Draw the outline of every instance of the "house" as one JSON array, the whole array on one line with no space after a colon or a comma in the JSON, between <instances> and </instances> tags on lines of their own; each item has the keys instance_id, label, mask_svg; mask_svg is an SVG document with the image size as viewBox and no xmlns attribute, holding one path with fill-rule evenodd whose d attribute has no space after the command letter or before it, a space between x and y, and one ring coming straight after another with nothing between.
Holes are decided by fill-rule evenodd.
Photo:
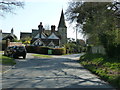
<instances>
[{"instance_id":1,"label":"house","mask_svg":"<svg viewBox=\"0 0 120 90\"><path fill-rule=\"evenodd\" d=\"M13 28L12 28L10 33L3 33L1 30L2 34L2 40L5 40L10 39L8 40L13 41L17 39L17 37L14 33L14 32Z\"/></svg>"},{"instance_id":2,"label":"house","mask_svg":"<svg viewBox=\"0 0 120 90\"><path fill-rule=\"evenodd\" d=\"M41 21L39 26L38 24L38 29L32 29L32 33L25 32L21 32L20 35L20 39L23 40L25 38L29 38L27 37L32 38L31 43L33 46L47 46L56 48L62 46L67 43L67 28L65 22L63 10L62 10L60 19L57 30L56 31L56 27L55 25L51 25L51 30L45 30L42 24L42 23Z\"/></svg>"},{"instance_id":3,"label":"house","mask_svg":"<svg viewBox=\"0 0 120 90\"><path fill-rule=\"evenodd\" d=\"M0 43L2 46L2 50L5 50L8 45L9 47L8 42L9 41L10 42L14 42L12 41L17 40L17 37L14 33L14 32L13 28L12 28L10 33L5 33L1 31L3 30L0 30L0 34L1 38L0 36L1 42Z\"/></svg>"}]
</instances>

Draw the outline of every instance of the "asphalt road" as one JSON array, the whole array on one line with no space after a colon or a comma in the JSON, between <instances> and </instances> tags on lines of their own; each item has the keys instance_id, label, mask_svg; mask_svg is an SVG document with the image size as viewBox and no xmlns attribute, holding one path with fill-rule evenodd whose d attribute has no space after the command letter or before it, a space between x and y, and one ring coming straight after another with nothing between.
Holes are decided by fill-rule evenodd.
<instances>
[{"instance_id":1,"label":"asphalt road","mask_svg":"<svg viewBox=\"0 0 120 90\"><path fill-rule=\"evenodd\" d=\"M77 61L79 58L81 54L76 54L61 56L54 56L51 58L36 58L31 55L33 54L27 54L27 58L25 59L16 59L17 63L12 69L2 75L2 88L107 88L105 89L110 88L108 89L112 88L109 84L101 80L95 75L94 75L87 70L78 63Z\"/></svg>"}]
</instances>

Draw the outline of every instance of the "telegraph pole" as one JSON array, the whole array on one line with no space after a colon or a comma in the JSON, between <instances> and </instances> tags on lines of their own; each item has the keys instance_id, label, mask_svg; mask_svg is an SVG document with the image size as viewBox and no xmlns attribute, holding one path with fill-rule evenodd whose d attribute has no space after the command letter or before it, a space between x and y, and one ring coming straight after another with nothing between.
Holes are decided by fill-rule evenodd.
<instances>
[{"instance_id":1,"label":"telegraph pole","mask_svg":"<svg viewBox=\"0 0 120 90\"><path fill-rule=\"evenodd\" d=\"M77 34L78 30L78 24L76 24L76 45L77 43L77 36L78 32Z\"/></svg>"}]
</instances>

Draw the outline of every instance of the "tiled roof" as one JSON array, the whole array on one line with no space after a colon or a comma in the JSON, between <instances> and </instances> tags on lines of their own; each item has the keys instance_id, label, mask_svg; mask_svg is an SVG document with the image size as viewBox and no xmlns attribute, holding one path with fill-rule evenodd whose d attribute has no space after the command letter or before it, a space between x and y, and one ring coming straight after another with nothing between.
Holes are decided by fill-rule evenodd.
<instances>
[{"instance_id":1,"label":"tiled roof","mask_svg":"<svg viewBox=\"0 0 120 90\"><path fill-rule=\"evenodd\" d=\"M9 38L10 40L15 39L17 39L16 35L12 34L8 34L8 35L1 39L4 40L5 40Z\"/></svg>"},{"instance_id":2,"label":"tiled roof","mask_svg":"<svg viewBox=\"0 0 120 90\"><path fill-rule=\"evenodd\" d=\"M36 36L37 35L39 31L36 29L32 29L32 38Z\"/></svg>"},{"instance_id":3,"label":"tiled roof","mask_svg":"<svg viewBox=\"0 0 120 90\"><path fill-rule=\"evenodd\" d=\"M20 39L23 38L27 37L31 37L32 33L28 32L20 32Z\"/></svg>"},{"instance_id":4,"label":"tiled roof","mask_svg":"<svg viewBox=\"0 0 120 90\"><path fill-rule=\"evenodd\" d=\"M2 33L2 38L4 38L10 34L11 33Z\"/></svg>"},{"instance_id":5,"label":"tiled roof","mask_svg":"<svg viewBox=\"0 0 120 90\"><path fill-rule=\"evenodd\" d=\"M41 39L45 44L47 47L48 45L51 41L57 46L59 46L59 39ZM31 43L35 42L38 38L36 39L32 39Z\"/></svg>"}]
</instances>

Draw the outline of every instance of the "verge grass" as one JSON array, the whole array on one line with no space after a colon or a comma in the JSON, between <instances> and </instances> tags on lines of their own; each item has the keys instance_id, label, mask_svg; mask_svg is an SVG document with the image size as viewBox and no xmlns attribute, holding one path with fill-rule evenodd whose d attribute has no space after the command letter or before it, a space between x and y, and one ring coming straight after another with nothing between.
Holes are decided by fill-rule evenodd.
<instances>
[{"instance_id":1,"label":"verge grass","mask_svg":"<svg viewBox=\"0 0 120 90\"><path fill-rule=\"evenodd\" d=\"M6 56L0 55L0 64L5 65L15 65L16 63L13 58L8 57Z\"/></svg>"},{"instance_id":2,"label":"verge grass","mask_svg":"<svg viewBox=\"0 0 120 90\"><path fill-rule=\"evenodd\" d=\"M115 58L109 58L106 56L99 54L86 54L82 56L81 56L79 61L82 65L93 73L98 75L99 77L100 75L100 78L108 82L112 85L117 88L120 88L120 60L119 60Z\"/></svg>"},{"instance_id":3,"label":"verge grass","mask_svg":"<svg viewBox=\"0 0 120 90\"><path fill-rule=\"evenodd\" d=\"M53 56L48 55L38 54L33 54L33 56L41 58L51 58Z\"/></svg>"}]
</instances>

